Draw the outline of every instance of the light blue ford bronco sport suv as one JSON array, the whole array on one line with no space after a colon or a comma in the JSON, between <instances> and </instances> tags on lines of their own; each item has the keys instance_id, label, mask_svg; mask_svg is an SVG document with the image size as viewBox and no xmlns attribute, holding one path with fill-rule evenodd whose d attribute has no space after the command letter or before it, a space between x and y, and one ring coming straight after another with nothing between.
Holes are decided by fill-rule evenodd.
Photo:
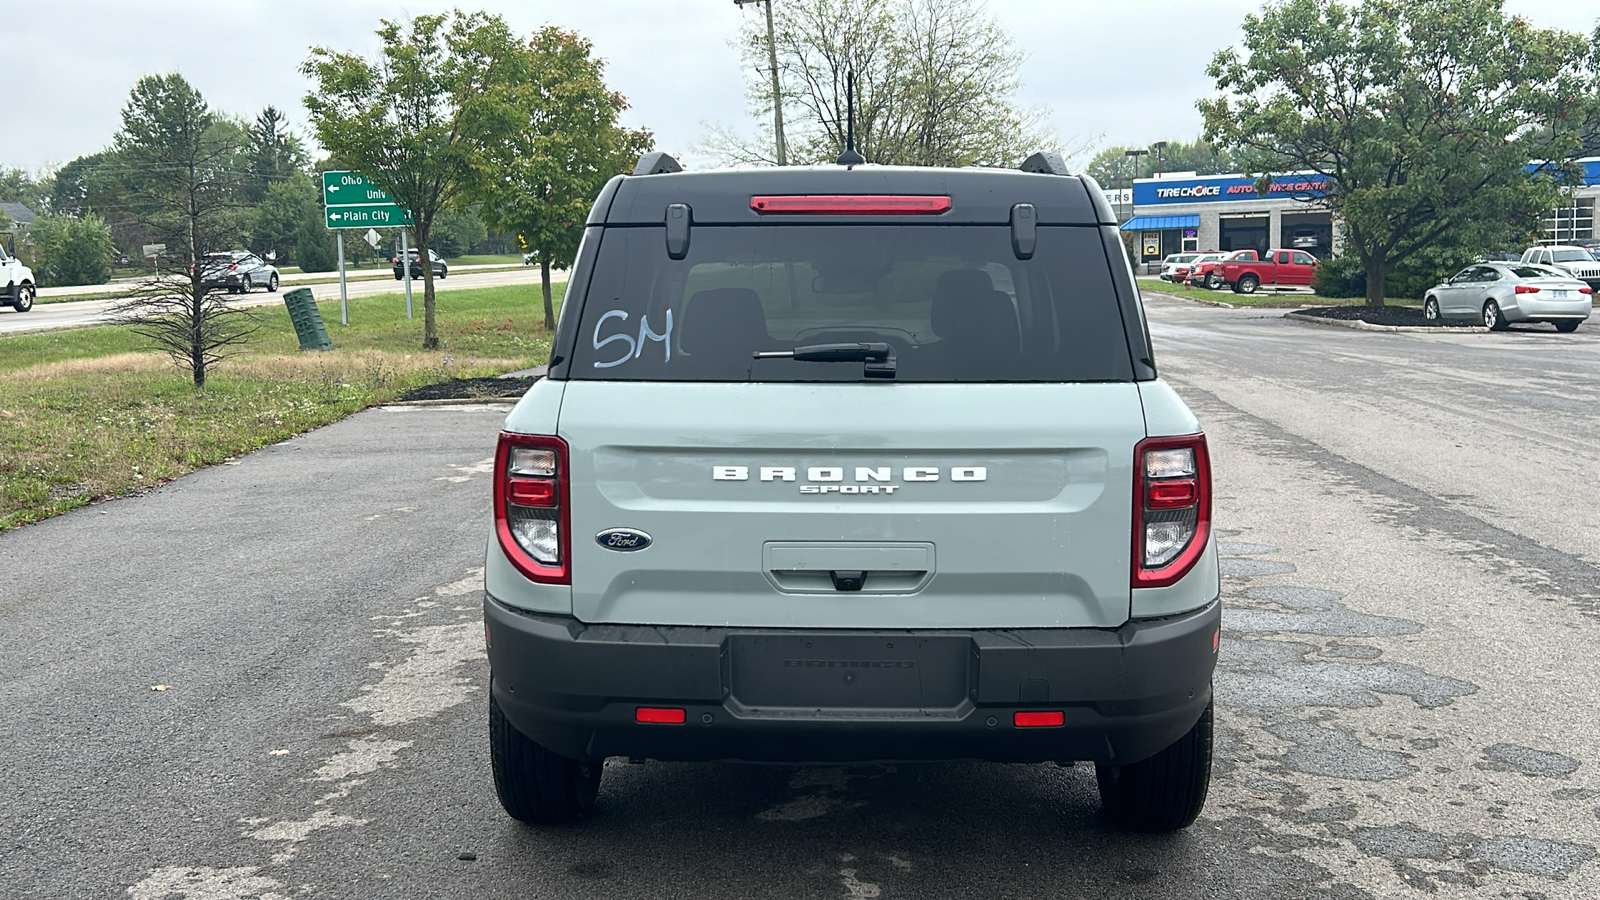
<instances>
[{"instance_id":1,"label":"light blue ford bronco sport suv","mask_svg":"<svg viewBox=\"0 0 1600 900\"><path fill-rule=\"evenodd\" d=\"M484 607L491 668L490 737L496 792L509 815L534 824L574 820L592 807L607 757L802 762L971 759L1019 763L1093 761L1106 814L1129 828L1161 832L1188 826L1203 808L1211 771L1212 686L1221 617L1207 445L1195 416L1157 375L1143 311L1112 212L1092 178L1067 175L1058 158L1039 153L1017 170L845 166L684 173L671 157L654 153L606 186L593 206L561 311L548 372L512 410L498 444Z\"/></svg>"}]
</instances>

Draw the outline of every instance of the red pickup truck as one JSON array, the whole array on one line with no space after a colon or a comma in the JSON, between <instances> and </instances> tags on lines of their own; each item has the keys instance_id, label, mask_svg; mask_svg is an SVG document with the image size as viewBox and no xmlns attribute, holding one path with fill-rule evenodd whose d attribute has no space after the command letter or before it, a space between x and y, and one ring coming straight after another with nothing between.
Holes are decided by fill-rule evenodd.
<instances>
[{"instance_id":1,"label":"red pickup truck","mask_svg":"<svg viewBox=\"0 0 1600 900\"><path fill-rule=\"evenodd\" d=\"M1259 261L1255 250L1237 250L1221 259L1194 264L1187 275L1189 285L1202 287L1213 290L1219 290L1223 283L1223 269L1228 263L1253 262Z\"/></svg>"},{"instance_id":2,"label":"red pickup truck","mask_svg":"<svg viewBox=\"0 0 1600 900\"><path fill-rule=\"evenodd\" d=\"M1254 253L1250 252L1252 260L1225 261L1221 268L1221 280L1232 288L1235 293L1254 294L1262 285L1285 286L1302 286L1311 285L1318 260L1310 254L1299 250L1270 249L1262 260L1253 260Z\"/></svg>"}]
</instances>

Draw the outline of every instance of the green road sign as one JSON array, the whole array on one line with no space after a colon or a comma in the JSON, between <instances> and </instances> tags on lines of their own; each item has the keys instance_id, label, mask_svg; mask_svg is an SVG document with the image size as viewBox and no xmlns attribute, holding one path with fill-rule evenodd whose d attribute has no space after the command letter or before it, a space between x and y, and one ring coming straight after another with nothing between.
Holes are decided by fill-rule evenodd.
<instances>
[{"instance_id":1,"label":"green road sign","mask_svg":"<svg viewBox=\"0 0 1600 900\"><path fill-rule=\"evenodd\" d=\"M325 224L331 229L389 227L411 224L411 217L399 208L386 192L374 187L362 174L346 171L322 172L326 215Z\"/></svg>"}]
</instances>

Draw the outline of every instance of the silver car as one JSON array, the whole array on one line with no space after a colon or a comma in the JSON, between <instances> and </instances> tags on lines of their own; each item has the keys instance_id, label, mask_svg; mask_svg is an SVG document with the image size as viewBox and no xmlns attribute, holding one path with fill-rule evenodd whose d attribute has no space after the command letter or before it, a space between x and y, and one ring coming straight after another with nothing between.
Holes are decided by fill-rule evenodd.
<instances>
[{"instance_id":1,"label":"silver car","mask_svg":"<svg viewBox=\"0 0 1600 900\"><path fill-rule=\"evenodd\" d=\"M1479 321L1492 330L1504 330L1512 323L1549 322L1560 332L1574 332L1592 311L1593 288L1566 272L1554 268L1526 263L1485 262L1469 266L1450 279L1429 289L1424 297L1424 317L1430 321L1469 319Z\"/></svg>"}]
</instances>

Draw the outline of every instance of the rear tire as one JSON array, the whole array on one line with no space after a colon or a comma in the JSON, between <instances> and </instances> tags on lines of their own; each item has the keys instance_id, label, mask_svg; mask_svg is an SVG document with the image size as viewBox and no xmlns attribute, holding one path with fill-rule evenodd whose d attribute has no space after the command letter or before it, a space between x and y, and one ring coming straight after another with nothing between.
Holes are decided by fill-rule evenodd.
<instances>
[{"instance_id":1,"label":"rear tire","mask_svg":"<svg viewBox=\"0 0 1600 900\"><path fill-rule=\"evenodd\" d=\"M279 285L279 279L278 275L274 273L269 276L267 288L269 293L273 293L277 292Z\"/></svg>"},{"instance_id":2,"label":"rear tire","mask_svg":"<svg viewBox=\"0 0 1600 900\"><path fill-rule=\"evenodd\" d=\"M1571 333L1577 330L1581 323L1577 321L1554 322L1556 330L1562 333Z\"/></svg>"},{"instance_id":3,"label":"rear tire","mask_svg":"<svg viewBox=\"0 0 1600 900\"><path fill-rule=\"evenodd\" d=\"M1488 300L1483 307L1483 321L1484 325L1494 331L1505 331L1509 325L1495 300Z\"/></svg>"},{"instance_id":4,"label":"rear tire","mask_svg":"<svg viewBox=\"0 0 1600 900\"><path fill-rule=\"evenodd\" d=\"M1179 830L1192 824L1203 808L1210 782L1213 744L1213 703L1208 705L1195 725L1175 743L1146 760L1123 766L1096 763L1096 774L1104 811L1108 818L1130 829L1147 832L1167 832Z\"/></svg>"},{"instance_id":5,"label":"rear tire","mask_svg":"<svg viewBox=\"0 0 1600 900\"><path fill-rule=\"evenodd\" d=\"M501 805L512 818L531 824L556 824L574 821L588 813L594 804L603 771L604 761L582 762L562 757L529 739L514 727L504 715L491 690L489 723L492 767L496 789Z\"/></svg>"},{"instance_id":6,"label":"rear tire","mask_svg":"<svg viewBox=\"0 0 1600 900\"><path fill-rule=\"evenodd\" d=\"M1260 281L1256 276L1247 274L1240 278L1237 285L1237 291L1242 294L1254 294L1259 287Z\"/></svg>"}]
</instances>

